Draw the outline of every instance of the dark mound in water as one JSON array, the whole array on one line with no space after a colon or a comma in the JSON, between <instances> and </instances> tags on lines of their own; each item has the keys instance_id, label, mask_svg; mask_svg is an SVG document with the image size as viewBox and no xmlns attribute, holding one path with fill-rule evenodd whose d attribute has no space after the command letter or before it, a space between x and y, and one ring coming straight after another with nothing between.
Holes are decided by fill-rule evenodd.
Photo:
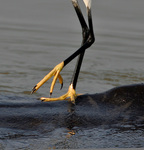
<instances>
[{"instance_id":1,"label":"dark mound in water","mask_svg":"<svg viewBox=\"0 0 144 150\"><path fill-rule=\"evenodd\" d=\"M34 101L30 99L29 102L23 103L11 102L10 100L6 102L0 102L0 118L1 122L0 123L0 127L16 128L25 129L30 129L41 128L45 126L49 127L50 129L54 127L66 127L71 129L76 126L85 127L89 127L93 126L95 127L104 124L108 125L128 123L130 122L133 124L143 124L144 118L144 110L143 112L144 104L144 84L138 84L134 85L129 85L125 86L117 87L105 92L91 95L85 95L79 96L76 100L76 106L66 101L59 102L55 102L43 103L38 101Z\"/></svg>"}]
</instances>

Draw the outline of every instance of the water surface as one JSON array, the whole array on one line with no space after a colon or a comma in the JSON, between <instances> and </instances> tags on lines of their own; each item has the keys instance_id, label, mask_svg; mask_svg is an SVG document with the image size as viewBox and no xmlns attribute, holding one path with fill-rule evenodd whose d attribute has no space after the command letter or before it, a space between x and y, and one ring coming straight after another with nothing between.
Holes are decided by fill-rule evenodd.
<instances>
[{"instance_id":1,"label":"water surface","mask_svg":"<svg viewBox=\"0 0 144 150\"><path fill-rule=\"evenodd\" d=\"M143 140L143 123L139 129L133 124L122 125L118 123L118 127L110 127L109 124L93 126L74 126L71 130L75 130L76 134L69 137L68 133L70 129L60 120L69 115L67 103L61 103L47 104L38 102L36 99L41 96L49 96L50 81L38 90L36 94L30 96L30 92L34 85L48 73L54 66L62 61L78 49L81 44L81 29L76 15L70 1L64 0L41 1L35 0L1 0L0 9L0 84L0 116L1 120L0 127L0 148L3 149L36 149L59 148L94 148L117 147L144 147ZM144 79L144 70L143 66L144 50L144 19L143 21L144 8L143 10L144 0L123 0L119 1L111 0L97 0L92 2L92 11L96 41L92 47L87 50L85 56L78 83L77 88L77 92L82 93L95 93L102 92L116 86L127 84L142 83ZM59 91L60 85L56 85L53 95L55 97L65 93L69 85L76 60L74 60L63 69L62 74L64 81L64 85L63 90ZM80 2L84 13L85 13L84 5ZM65 106L65 110L61 109L61 105Z\"/></svg>"}]
</instances>

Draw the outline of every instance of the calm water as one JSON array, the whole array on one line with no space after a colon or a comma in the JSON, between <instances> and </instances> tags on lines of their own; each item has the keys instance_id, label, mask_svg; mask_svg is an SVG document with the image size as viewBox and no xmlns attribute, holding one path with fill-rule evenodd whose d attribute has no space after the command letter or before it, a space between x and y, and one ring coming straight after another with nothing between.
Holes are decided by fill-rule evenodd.
<instances>
[{"instance_id":1,"label":"calm water","mask_svg":"<svg viewBox=\"0 0 144 150\"><path fill-rule=\"evenodd\" d=\"M68 133L70 131L64 123L60 123L63 118L61 105L65 106L65 118L68 112L67 103L59 103L54 104L40 103L36 99L41 96L48 96L49 92L50 82L47 83L36 92L33 96L29 94L34 85L48 73L54 66L62 61L78 49L81 43L81 29L76 15L70 1L64 0L53 0L49 1L43 0L1 0L0 5L0 82L0 116L1 120L0 127L0 149L36 149L59 148L93 148L116 147L144 147L143 139L144 135L143 133L144 129L140 128L137 129L129 124L122 129L109 127L108 125L81 127L75 126L76 134L70 137ZM93 0L92 9L96 41L94 45L86 51L86 52L77 87L77 92L84 93L95 93L104 91L116 86L125 84L142 83L144 80L144 69L143 65L144 51L144 21L143 17L144 11L143 7L144 5L144 0L123 0L119 1L111 0ZM60 85L56 85L53 95L55 97L65 93L69 85L76 60L74 60L63 69L62 74L64 81L64 85L63 90L59 91ZM85 8L81 1L80 2L85 14Z\"/></svg>"}]
</instances>

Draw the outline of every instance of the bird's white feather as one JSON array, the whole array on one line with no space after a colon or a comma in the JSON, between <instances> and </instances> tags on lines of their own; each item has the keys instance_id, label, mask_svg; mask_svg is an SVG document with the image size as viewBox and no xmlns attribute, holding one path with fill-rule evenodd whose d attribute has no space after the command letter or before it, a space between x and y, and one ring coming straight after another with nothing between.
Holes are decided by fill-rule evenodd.
<instances>
[{"instance_id":1,"label":"bird's white feather","mask_svg":"<svg viewBox=\"0 0 144 150\"><path fill-rule=\"evenodd\" d=\"M91 8L91 0L83 0L86 6L86 7Z\"/></svg>"},{"instance_id":2,"label":"bird's white feather","mask_svg":"<svg viewBox=\"0 0 144 150\"><path fill-rule=\"evenodd\" d=\"M76 3L79 1L75 0L71 0Z\"/></svg>"}]
</instances>

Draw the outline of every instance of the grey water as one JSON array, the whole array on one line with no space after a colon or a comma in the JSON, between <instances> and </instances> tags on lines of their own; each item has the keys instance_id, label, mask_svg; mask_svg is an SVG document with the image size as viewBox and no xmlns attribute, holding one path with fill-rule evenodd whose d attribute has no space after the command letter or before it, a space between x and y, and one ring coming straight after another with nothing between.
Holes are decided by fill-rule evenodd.
<instances>
[{"instance_id":1,"label":"grey water","mask_svg":"<svg viewBox=\"0 0 144 150\"><path fill-rule=\"evenodd\" d=\"M72 128L67 121L70 114L69 109L69 104L66 102L46 103L42 103L36 99L42 96L49 96L49 89L51 80L46 83L34 94L30 96L30 92L34 85L42 79L56 65L65 59L80 47L82 39L80 25L70 0L54 0L50 1L42 0L1 0L0 3L0 149L28 149L69 148L140 148L144 147L144 124L131 123L124 121L115 125L107 123L93 125L87 122L85 125L77 125L71 121ZM116 86L138 83L143 83L144 79L144 20L143 18L144 14L144 0L95 0L92 0L92 12L95 36L96 41L93 46L86 51L78 82L77 89L77 93L99 93L110 89ZM76 61L76 59L71 62L62 70L61 74L64 80L64 88L60 90L60 86L57 82L52 96L57 97L67 92ZM82 118L84 114L95 115L90 113L88 109L83 109L77 111ZM79 1L86 20L86 11L83 2ZM75 132L74 136L69 133Z\"/></svg>"}]
</instances>

